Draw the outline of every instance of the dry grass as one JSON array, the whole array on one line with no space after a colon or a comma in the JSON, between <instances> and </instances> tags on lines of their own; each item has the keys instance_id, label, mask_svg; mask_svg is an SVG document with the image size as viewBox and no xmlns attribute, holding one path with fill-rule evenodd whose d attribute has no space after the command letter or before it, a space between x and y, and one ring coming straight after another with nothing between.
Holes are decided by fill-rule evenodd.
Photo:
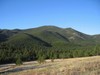
<instances>
[{"instance_id":1,"label":"dry grass","mask_svg":"<svg viewBox=\"0 0 100 75\"><path fill-rule=\"evenodd\" d=\"M48 60L47 62L43 64L38 64L37 62L38 66L44 65L48 65L45 67L32 69L30 70L26 70L18 72L12 73L7 74L10 75L100 75L100 56L95 56L93 57L88 57L78 58L66 59L62 60L64 59L58 59L54 61L56 62L53 62L53 63ZM48 66L49 65L51 66Z\"/></svg>"}]
</instances>

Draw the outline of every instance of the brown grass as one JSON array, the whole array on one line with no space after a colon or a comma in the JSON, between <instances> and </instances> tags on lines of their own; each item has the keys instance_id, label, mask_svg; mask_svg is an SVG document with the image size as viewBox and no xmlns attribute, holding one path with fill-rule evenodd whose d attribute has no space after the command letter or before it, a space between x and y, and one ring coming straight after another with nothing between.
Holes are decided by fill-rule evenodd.
<instances>
[{"instance_id":1,"label":"brown grass","mask_svg":"<svg viewBox=\"0 0 100 75\"><path fill-rule=\"evenodd\" d=\"M94 56L92 57L75 58L67 59L62 60L64 59L58 59L54 61L56 62L50 62L48 59L47 62L44 64L38 64L37 62L38 66L45 65L49 65L51 66L42 67L44 68L39 68L28 70L17 72L13 73L9 73L9 75L100 75L100 56Z\"/></svg>"}]
</instances>

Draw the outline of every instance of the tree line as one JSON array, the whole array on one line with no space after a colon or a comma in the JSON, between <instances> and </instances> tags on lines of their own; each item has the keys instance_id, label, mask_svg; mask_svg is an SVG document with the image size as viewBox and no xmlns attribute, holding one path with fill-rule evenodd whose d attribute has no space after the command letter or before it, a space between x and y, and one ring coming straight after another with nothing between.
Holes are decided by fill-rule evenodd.
<instances>
[{"instance_id":1,"label":"tree line","mask_svg":"<svg viewBox=\"0 0 100 75\"><path fill-rule=\"evenodd\" d=\"M61 45L56 45L52 47L44 47L39 45L27 46L23 45L20 47L12 45L12 44L11 44L4 43L0 44L0 64L12 63L16 63L18 65L22 64L23 61L27 61L36 60L40 63L46 62L44 61L47 59L51 59L52 63L54 60L55 59L60 59L71 58L80 57L93 56L100 55L100 45L86 46L85 47L80 45L74 45L72 44L60 46Z\"/></svg>"}]
</instances>

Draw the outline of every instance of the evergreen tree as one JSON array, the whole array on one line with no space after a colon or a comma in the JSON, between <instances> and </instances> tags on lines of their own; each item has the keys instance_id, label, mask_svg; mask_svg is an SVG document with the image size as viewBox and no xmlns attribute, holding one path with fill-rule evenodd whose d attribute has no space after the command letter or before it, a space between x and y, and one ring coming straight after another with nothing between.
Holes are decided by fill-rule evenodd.
<instances>
[{"instance_id":1,"label":"evergreen tree","mask_svg":"<svg viewBox=\"0 0 100 75\"><path fill-rule=\"evenodd\" d=\"M45 62L45 56L43 54L42 56L40 55L37 60L38 60L38 61L40 64Z\"/></svg>"},{"instance_id":2,"label":"evergreen tree","mask_svg":"<svg viewBox=\"0 0 100 75\"><path fill-rule=\"evenodd\" d=\"M37 59L40 64L45 62L46 57L45 56L44 51L42 49L38 52L37 57Z\"/></svg>"},{"instance_id":3,"label":"evergreen tree","mask_svg":"<svg viewBox=\"0 0 100 75\"><path fill-rule=\"evenodd\" d=\"M21 56L18 54L16 54L15 60L15 64L18 65L22 65L23 64L22 61Z\"/></svg>"}]
</instances>

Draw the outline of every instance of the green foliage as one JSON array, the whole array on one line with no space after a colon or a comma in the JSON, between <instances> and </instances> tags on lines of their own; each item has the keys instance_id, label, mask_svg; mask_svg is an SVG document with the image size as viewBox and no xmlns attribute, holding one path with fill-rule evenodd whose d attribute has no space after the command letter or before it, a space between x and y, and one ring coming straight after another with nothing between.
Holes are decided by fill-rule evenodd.
<instances>
[{"instance_id":1,"label":"green foliage","mask_svg":"<svg viewBox=\"0 0 100 75\"><path fill-rule=\"evenodd\" d=\"M54 59L61 58L59 59L69 58L82 57L89 56L100 55L100 46L99 35L95 35L93 36L87 35L83 33L77 31L71 28L64 29L62 28L51 26L45 26L41 27L32 29L24 30L0 30L0 64L10 63L14 63L14 62L19 65L23 63L21 62L24 61L38 60L39 63L44 63L45 61L45 59L51 59L52 62L54 62Z\"/></svg>"},{"instance_id":2,"label":"green foliage","mask_svg":"<svg viewBox=\"0 0 100 75\"><path fill-rule=\"evenodd\" d=\"M45 62L45 58L46 59L44 52L43 54L43 50L42 50L40 51L39 51L37 55L37 59L40 64Z\"/></svg>"},{"instance_id":3,"label":"green foliage","mask_svg":"<svg viewBox=\"0 0 100 75\"><path fill-rule=\"evenodd\" d=\"M57 55L55 50L50 50L49 58L51 59L51 62L54 62L54 59L57 59Z\"/></svg>"},{"instance_id":4,"label":"green foliage","mask_svg":"<svg viewBox=\"0 0 100 75\"><path fill-rule=\"evenodd\" d=\"M15 59L15 64L18 65L22 65L23 64L22 61L21 57L18 53L15 57L16 61Z\"/></svg>"},{"instance_id":5,"label":"green foliage","mask_svg":"<svg viewBox=\"0 0 100 75\"><path fill-rule=\"evenodd\" d=\"M37 59L40 64L45 62L45 56L39 56L38 59Z\"/></svg>"}]
</instances>

